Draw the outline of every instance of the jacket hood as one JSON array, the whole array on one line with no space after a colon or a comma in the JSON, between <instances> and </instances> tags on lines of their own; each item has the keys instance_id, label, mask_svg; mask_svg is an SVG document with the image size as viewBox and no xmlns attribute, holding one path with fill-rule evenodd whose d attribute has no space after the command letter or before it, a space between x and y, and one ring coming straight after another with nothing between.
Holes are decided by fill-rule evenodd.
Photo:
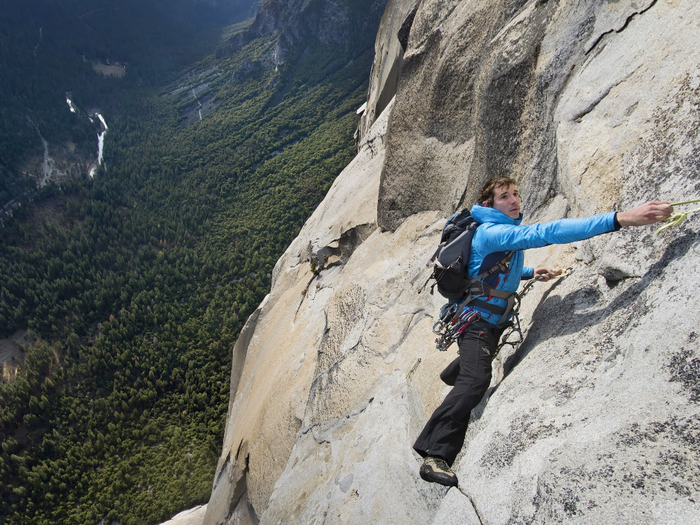
<instances>
[{"instance_id":1,"label":"jacket hood","mask_svg":"<svg viewBox=\"0 0 700 525\"><path fill-rule=\"evenodd\" d=\"M520 225L523 217L521 213L518 219L512 219L494 208L486 207L476 204L471 209L470 213L475 220L480 223L494 223L503 224Z\"/></svg>"}]
</instances>

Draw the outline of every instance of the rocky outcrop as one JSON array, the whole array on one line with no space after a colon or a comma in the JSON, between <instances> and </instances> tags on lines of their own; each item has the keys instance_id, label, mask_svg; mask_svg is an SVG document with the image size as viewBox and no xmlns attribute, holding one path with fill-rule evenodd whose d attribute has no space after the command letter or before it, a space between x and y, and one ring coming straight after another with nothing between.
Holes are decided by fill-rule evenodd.
<instances>
[{"instance_id":1,"label":"rocky outcrop","mask_svg":"<svg viewBox=\"0 0 700 525\"><path fill-rule=\"evenodd\" d=\"M407 43L396 96L364 138L357 158L347 167L275 268L272 291L251 319L235 350L232 396L223 450L205 523L348 523L415 524L615 523L628 524L700 523L700 432L697 335L699 238L697 217L655 236L653 227L629 229L572 245L528 251L527 264L573 269L563 280L535 284L523 299L520 315L525 339L516 349L505 347L494 363L494 379L486 398L473 413L465 445L455 466L461 485L451 490L422 482L417 473L419 459L410 446L431 412L449 390L437 377L455 353L435 351L431 329L441 299L419 291L430 271L426 266L447 213L472 199L484 179L495 174L516 176L524 192L527 223L587 215L655 199L683 200L700 192L700 77L697 54L699 6L690 0L593 2L424 0L418 5Z\"/></svg>"},{"instance_id":2,"label":"rocky outcrop","mask_svg":"<svg viewBox=\"0 0 700 525\"><path fill-rule=\"evenodd\" d=\"M234 513L253 515L255 520L266 511L276 482L284 470L298 434L304 425L306 407L317 367L317 345L323 338L327 367L340 350L337 343L341 336L326 332L329 324L324 308L334 293L325 285L326 277L342 271L358 245L363 245L376 228L376 198L383 155L383 137L387 122L385 117L376 123L375 130L364 144L356 158L336 181L324 201L317 209L275 268L271 293L248 321L235 347L232 377L232 395L223 450L204 524L222 523ZM359 313L357 290L350 287L337 302L336 319L348 308ZM337 327L342 335L354 329ZM274 326L284 327L275 331Z\"/></svg>"},{"instance_id":3,"label":"rocky outcrop","mask_svg":"<svg viewBox=\"0 0 700 525\"><path fill-rule=\"evenodd\" d=\"M199 506L192 509L181 512L169 520L160 525L201 525L206 510L206 506Z\"/></svg>"},{"instance_id":4,"label":"rocky outcrop","mask_svg":"<svg viewBox=\"0 0 700 525\"><path fill-rule=\"evenodd\" d=\"M380 22L375 45L375 56L370 74L368 96L365 110L362 115L358 128L360 140L364 137L374 123L376 119L388 105L396 93L403 62L403 57L407 46L411 28L417 9L418 0L389 0Z\"/></svg>"}]
</instances>

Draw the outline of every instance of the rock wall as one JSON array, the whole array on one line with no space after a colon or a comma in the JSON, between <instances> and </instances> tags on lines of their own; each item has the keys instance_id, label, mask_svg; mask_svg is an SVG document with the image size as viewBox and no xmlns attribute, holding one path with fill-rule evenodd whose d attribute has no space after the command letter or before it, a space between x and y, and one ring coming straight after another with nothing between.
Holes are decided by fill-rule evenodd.
<instances>
[{"instance_id":1,"label":"rock wall","mask_svg":"<svg viewBox=\"0 0 700 525\"><path fill-rule=\"evenodd\" d=\"M276 267L270 294L249 321L234 351L232 394L223 449L204 523L493 524L613 523L628 524L700 523L700 355L697 325L700 247L697 216L656 236L653 227L628 229L575 244L528 251L526 264L571 268L571 274L555 283L537 283L522 300L521 317L525 339L515 350L506 347L494 362L494 380L484 401L473 413L465 445L455 465L461 486L451 489L422 482L417 473L420 460L410 447L429 415L449 390L437 375L454 357L454 351L435 351L431 329L441 298L420 290L430 271L425 264L433 251L446 214L472 200L483 180L492 175L515 175L523 191L527 223L626 208L649 199L682 200L699 197L700 111L700 6L691 0L589 1L422 0L418 5L403 59L395 98L364 136L357 158L347 167Z\"/></svg>"},{"instance_id":2,"label":"rock wall","mask_svg":"<svg viewBox=\"0 0 700 525\"><path fill-rule=\"evenodd\" d=\"M396 109L392 116L380 191L378 219L381 227L393 229L414 212L436 209L452 211L462 203L472 201L483 181L494 176L513 176L522 183L530 210L539 207L557 194L568 198L574 212L589 213L615 202L615 191L604 203L577 193L581 174L587 167L587 179L607 178L612 188L621 187L608 174L619 172L619 165L607 165L609 156L619 157L632 144L610 144L589 162L600 141L578 135L599 120L591 111L623 95L627 100L614 119L625 128L610 132L630 137L630 131L642 127L659 96L677 81L674 68L678 62L695 64L694 53L687 50L697 35L676 33L673 20L658 20L657 13L670 6L656 4L656 0L569 2L509 0L422 2L412 25L400 77ZM591 150L578 150L572 159L560 141L581 139L593 145ZM649 42L643 28L653 19L659 42ZM679 55L666 55L676 45ZM614 128L610 120L604 127Z\"/></svg>"}]
</instances>

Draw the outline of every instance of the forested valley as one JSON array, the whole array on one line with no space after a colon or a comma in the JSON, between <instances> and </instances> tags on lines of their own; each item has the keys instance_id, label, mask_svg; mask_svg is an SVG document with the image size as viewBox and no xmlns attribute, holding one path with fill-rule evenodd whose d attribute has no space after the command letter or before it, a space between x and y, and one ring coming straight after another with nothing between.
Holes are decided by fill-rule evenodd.
<instances>
[{"instance_id":1,"label":"forested valley","mask_svg":"<svg viewBox=\"0 0 700 525\"><path fill-rule=\"evenodd\" d=\"M12 70L16 83L4 80L1 167L7 200L28 191L32 184L8 176L31 134L21 117L23 108L45 108L28 111L46 136L59 137L68 129L93 147L95 138L76 130L78 116L71 114L61 95L68 85L84 106L100 107L109 122L103 165L92 178L85 174L31 191L31 198L2 218L0 241L0 338L22 340L10 358L19 372L0 384L0 524L96 524L101 520L133 525L156 523L208 499L226 420L232 347L242 327L269 289L273 266L354 152L355 111L364 99L372 55L373 33L353 46L329 46L312 39L287 50L284 64L271 63L277 34L255 38L233 51L225 43L250 26L250 20L222 26L210 18L175 42L159 39L152 54L125 50L119 59L132 62L124 79L105 78L88 69L61 68L60 60L77 51L67 43L52 42L61 49L44 60L60 61L53 66L55 94L33 63L22 90L23 63L17 57L33 55L36 43L26 36L27 49L12 58L3 50L2 63ZM0 39L7 41L20 30L4 17ZM144 28L133 47L146 50L154 35ZM110 54L108 38L99 56ZM31 17L31 13L15 10L13 15ZM13 122L23 130L12 136ZM159 63L167 49L170 60ZM79 9L77 0L65 9Z\"/></svg>"}]
</instances>

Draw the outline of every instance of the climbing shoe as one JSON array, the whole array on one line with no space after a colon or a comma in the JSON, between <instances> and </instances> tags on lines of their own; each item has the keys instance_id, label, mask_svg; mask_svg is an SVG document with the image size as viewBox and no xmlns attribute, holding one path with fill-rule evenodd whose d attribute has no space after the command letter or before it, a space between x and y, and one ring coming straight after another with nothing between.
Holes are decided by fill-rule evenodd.
<instances>
[{"instance_id":1,"label":"climbing shoe","mask_svg":"<svg viewBox=\"0 0 700 525\"><path fill-rule=\"evenodd\" d=\"M438 483L447 486L458 486L458 480L456 475L442 458L429 456L425 458L419 470L420 476L424 481Z\"/></svg>"}]
</instances>

